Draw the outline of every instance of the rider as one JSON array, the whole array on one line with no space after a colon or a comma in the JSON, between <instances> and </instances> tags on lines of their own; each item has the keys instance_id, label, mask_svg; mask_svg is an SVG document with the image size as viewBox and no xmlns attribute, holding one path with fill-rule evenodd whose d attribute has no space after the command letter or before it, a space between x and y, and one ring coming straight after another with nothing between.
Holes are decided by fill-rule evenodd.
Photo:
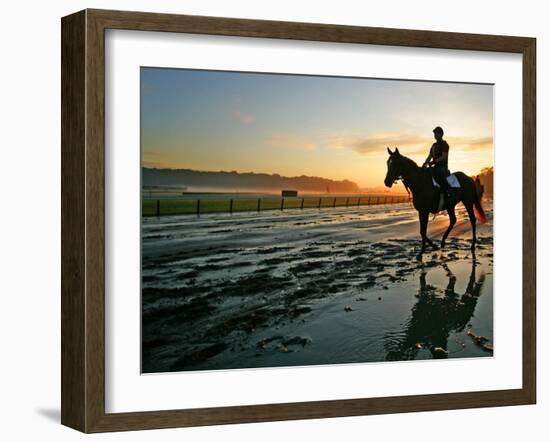
<instances>
[{"instance_id":1,"label":"rider","mask_svg":"<svg viewBox=\"0 0 550 442\"><path fill-rule=\"evenodd\" d=\"M448 161L449 145L443 138L444 131L439 125L433 129L434 137L436 141L431 147L429 154L422 167L432 166L432 171L434 179L439 185L445 196L448 202L451 196L450 187L446 179L450 174L448 167Z\"/></svg>"}]
</instances>

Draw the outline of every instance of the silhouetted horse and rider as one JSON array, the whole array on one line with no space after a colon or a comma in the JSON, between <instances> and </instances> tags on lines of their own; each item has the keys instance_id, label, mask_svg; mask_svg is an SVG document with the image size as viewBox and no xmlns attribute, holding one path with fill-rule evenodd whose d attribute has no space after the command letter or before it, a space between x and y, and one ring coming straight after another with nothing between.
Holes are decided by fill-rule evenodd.
<instances>
[{"instance_id":1,"label":"silhouetted horse and rider","mask_svg":"<svg viewBox=\"0 0 550 442\"><path fill-rule=\"evenodd\" d=\"M468 213L472 229L472 240L471 251L475 252L476 236L476 215L481 223L486 223L486 217L481 204L474 180L462 172L455 172L454 174L460 186L455 188L450 186L447 179L450 174L448 168L448 161L449 145L443 138L443 129L438 126L433 131L436 142L432 145L429 155L421 168L414 161L400 154L397 146L393 152L388 148L387 172L384 182L387 187L391 187L396 181L401 180L405 186L412 194L413 204L419 214L420 232L422 239L422 244L420 255L425 252L426 242L435 249L435 245L427 236L427 229L429 214L444 210L448 212L450 223L441 240L441 248L445 247L445 242L456 222L455 207L457 203L462 202ZM433 180L435 180L439 187L434 186Z\"/></svg>"}]
</instances>

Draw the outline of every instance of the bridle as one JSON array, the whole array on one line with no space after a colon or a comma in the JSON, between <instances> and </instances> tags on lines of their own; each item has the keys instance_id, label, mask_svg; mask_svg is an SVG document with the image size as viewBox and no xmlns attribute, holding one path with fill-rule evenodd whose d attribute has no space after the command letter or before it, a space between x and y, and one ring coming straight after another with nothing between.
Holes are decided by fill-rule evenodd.
<instances>
[{"instance_id":1,"label":"bridle","mask_svg":"<svg viewBox=\"0 0 550 442\"><path fill-rule=\"evenodd\" d=\"M409 187L406 183L406 181L404 177L400 174L401 175L396 176L393 181L393 184L398 183L396 182L401 181L405 188L408 194L408 198L410 202L411 200L411 192ZM393 158L391 160L393 163Z\"/></svg>"}]
</instances>

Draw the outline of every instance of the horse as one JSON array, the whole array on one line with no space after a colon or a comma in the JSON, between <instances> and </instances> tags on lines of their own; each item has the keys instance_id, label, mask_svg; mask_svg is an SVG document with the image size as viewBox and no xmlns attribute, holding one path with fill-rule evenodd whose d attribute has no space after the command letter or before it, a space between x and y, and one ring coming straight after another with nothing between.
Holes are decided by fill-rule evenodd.
<instances>
[{"instance_id":1,"label":"horse","mask_svg":"<svg viewBox=\"0 0 550 442\"><path fill-rule=\"evenodd\" d=\"M440 212L440 190L433 185L431 172L426 168L419 167L414 161L400 154L397 146L393 152L388 148L389 157L387 161L387 172L384 183L389 189L397 180L402 180L406 188L412 192L413 204L419 215L420 233L422 240L422 245L419 257L424 253L427 243L435 250L437 249L433 242L427 237L427 227L430 213L434 214ZM472 238L471 251L475 254L476 240L476 217L482 224L486 222L486 217L473 179L462 172L454 172L460 184L460 188L452 189L452 199L445 208L449 216L450 223L442 238L440 248L444 249L446 239L456 223L455 205L462 202L468 214L472 231Z\"/></svg>"}]
</instances>

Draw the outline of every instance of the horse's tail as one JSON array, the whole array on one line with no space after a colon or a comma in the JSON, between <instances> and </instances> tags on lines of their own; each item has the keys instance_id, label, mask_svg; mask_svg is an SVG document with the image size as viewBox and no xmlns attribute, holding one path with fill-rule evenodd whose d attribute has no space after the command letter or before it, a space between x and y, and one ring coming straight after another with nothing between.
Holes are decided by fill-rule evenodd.
<instances>
[{"instance_id":1,"label":"horse's tail","mask_svg":"<svg viewBox=\"0 0 550 442\"><path fill-rule=\"evenodd\" d=\"M474 202L474 212L476 217L481 224L483 224L487 222L487 218L482 206L481 203L478 193L476 192Z\"/></svg>"},{"instance_id":2,"label":"horse's tail","mask_svg":"<svg viewBox=\"0 0 550 442\"><path fill-rule=\"evenodd\" d=\"M454 172L464 190L472 188L473 194L473 207L475 216L478 221L482 224L487 223L487 218L482 206L480 196L476 188L475 183L473 179L462 172Z\"/></svg>"}]
</instances>

